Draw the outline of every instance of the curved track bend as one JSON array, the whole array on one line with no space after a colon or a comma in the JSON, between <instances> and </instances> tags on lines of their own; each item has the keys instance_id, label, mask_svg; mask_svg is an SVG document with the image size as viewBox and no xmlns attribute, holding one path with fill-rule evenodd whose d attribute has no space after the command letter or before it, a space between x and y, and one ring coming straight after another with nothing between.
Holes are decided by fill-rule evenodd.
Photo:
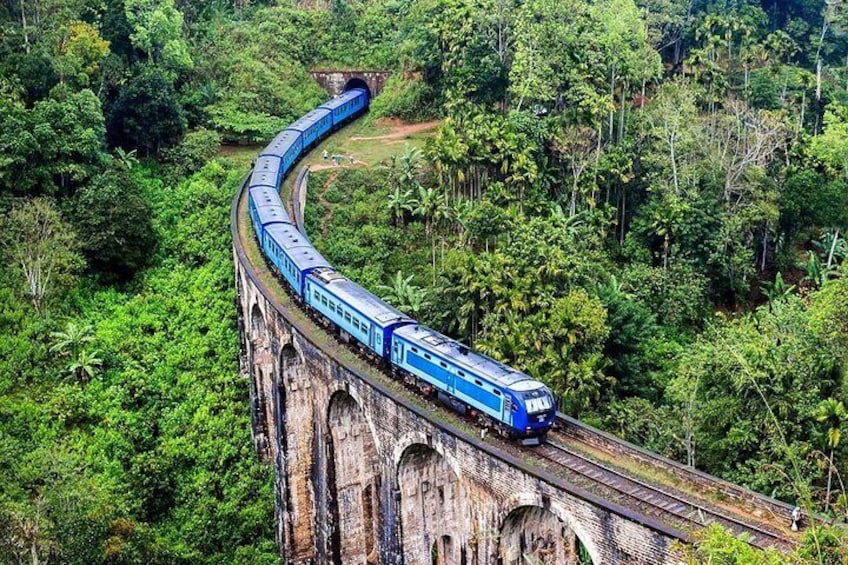
<instances>
[{"instance_id":1,"label":"curved track bend","mask_svg":"<svg viewBox=\"0 0 848 565\"><path fill-rule=\"evenodd\" d=\"M648 521L666 525L670 530L686 533L717 523L739 535L743 535L754 546L788 550L797 543L798 535L788 529L790 506L697 471L623 441L566 416L560 414L559 431L551 433L547 444L537 448L521 449L491 437L486 441L517 454L523 460L536 460L545 469L576 487L644 517ZM302 169L291 193L282 195L289 200L289 209L302 218L306 196L306 171ZM632 458L638 461L637 469L626 468L614 462ZM249 237L250 231L239 228L238 234ZM680 486L689 482L697 486L693 489ZM238 213L239 220L244 221L246 216Z\"/></svg>"}]
</instances>

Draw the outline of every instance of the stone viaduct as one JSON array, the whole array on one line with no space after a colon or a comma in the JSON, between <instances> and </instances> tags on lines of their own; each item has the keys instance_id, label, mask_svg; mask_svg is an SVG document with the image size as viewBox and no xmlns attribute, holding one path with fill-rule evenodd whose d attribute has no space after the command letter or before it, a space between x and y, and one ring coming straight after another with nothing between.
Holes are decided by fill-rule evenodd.
<instances>
[{"instance_id":1,"label":"stone viaduct","mask_svg":"<svg viewBox=\"0 0 848 565\"><path fill-rule=\"evenodd\" d=\"M580 545L596 564L659 564L680 562L671 543L687 536L603 500L479 440L475 430L439 419L419 400L319 331L293 304L291 299L267 281L267 267L250 262L246 248L254 243L238 231L243 212L235 201L233 209L234 252L241 347L240 368L250 383L255 447L261 459L275 466L276 517L278 541L286 564L481 565L576 564Z\"/></svg>"},{"instance_id":2,"label":"stone viaduct","mask_svg":"<svg viewBox=\"0 0 848 565\"><path fill-rule=\"evenodd\" d=\"M689 534L595 495L526 460L520 450L505 450L479 440L478 431L413 394L344 347L310 321L269 273L251 233L242 186L231 207L240 345L240 371L250 384L254 445L261 460L274 466L277 538L285 563L292 565L573 565L588 556L594 564L669 564L682 562L676 541L689 542ZM382 89L389 73L378 71L314 71L315 80L334 95L351 86L367 86L374 96ZM712 486L718 480L667 461L671 473ZM736 499L760 496L722 482L720 493L736 488ZM631 445L620 457L657 457ZM776 501L770 501L778 514L785 509ZM619 439L608 438L619 452Z\"/></svg>"}]
</instances>

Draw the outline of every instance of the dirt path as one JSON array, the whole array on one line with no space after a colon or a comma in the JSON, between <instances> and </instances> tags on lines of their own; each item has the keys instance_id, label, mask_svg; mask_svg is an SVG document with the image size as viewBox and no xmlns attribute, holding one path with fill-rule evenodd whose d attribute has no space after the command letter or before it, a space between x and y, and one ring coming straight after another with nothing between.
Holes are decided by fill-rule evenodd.
<instances>
[{"instance_id":1,"label":"dirt path","mask_svg":"<svg viewBox=\"0 0 848 565\"><path fill-rule=\"evenodd\" d=\"M396 120L388 120L386 124L391 126L391 131L385 135L367 137L363 136L354 136L349 139L353 141L378 140L391 140L402 139L412 134L424 132L434 129L441 123L440 120L436 120L414 124L403 124Z\"/></svg>"}]
</instances>

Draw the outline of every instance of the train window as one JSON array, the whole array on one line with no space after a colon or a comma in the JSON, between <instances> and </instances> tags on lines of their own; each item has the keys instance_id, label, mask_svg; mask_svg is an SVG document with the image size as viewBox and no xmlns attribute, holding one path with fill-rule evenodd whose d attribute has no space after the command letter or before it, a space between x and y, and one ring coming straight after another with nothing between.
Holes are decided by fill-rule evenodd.
<instances>
[{"instance_id":1,"label":"train window","mask_svg":"<svg viewBox=\"0 0 848 565\"><path fill-rule=\"evenodd\" d=\"M317 290L313 292L315 300L320 300L320 296Z\"/></svg>"},{"instance_id":2,"label":"train window","mask_svg":"<svg viewBox=\"0 0 848 565\"><path fill-rule=\"evenodd\" d=\"M322 296L321 300L322 302L325 306L328 305L328 301L326 297L327 296Z\"/></svg>"},{"instance_id":3,"label":"train window","mask_svg":"<svg viewBox=\"0 0 848 565\"><path fill-rule=\"evenodd\" d=\"M418 353L418 349L416 347L412 347L411 350L416 353Z\"/></svg>"},{"instance_id":4,"label":"train window","mask_svg":"<svg viewBox=\"0 0 848 565\"><path fill-rule=\"evenodd\" d=\"M344 313L344 317L347 322L351 322L351 317L350 313L346 312Z\"/></svg>"},{"instance_id":5,"label":"train window","mask_svg":"<svg viewBox=\"0 0 848 565\"><path fill-rule=\"evenodd\" d=\"M430 360L431 358L431 356L429 354L425 353L424 356L425 359Z\"/></svg>"},{"instance_id":6,"label":"train window","mask_svg":"<svg viewBox=\"0 0 848 565\"><path fill-rule=\"evenodd\" d=\"M501 392L499 390L495 389L493 391L495 395L500 396L501 396Z\"/></svg>"},{"instance_id":7,"label":"train window","mask_svg":"<svg viewBox=\"0 0 848 565\"><path fill-rule=\"evenodd\" d=\"M442 362L439 363L441 367L446 368L447 368L447 367L446 363Z\"/></svg>"},{"instance_id":8,"label":"train window","mask_svg":"<svg viewBox=\"0 0 848 565\"><path fill-rule=\"evenodd\" d=\"M476 379L475 378L474 383L478 386L482 386L482 382L480 380Z\"/></svg>"},{"instance_id":9,"label":"train window","mask_svg":"<svg viewBox=\"0 0 848 565\"><path fill-rule=\"evenodd\" d=\"M465 375L462 371L458 371L458 375L462 377L465 377Z\"/></svg>"},{"instance_id":10,"label":"train window","mask_svg":"<svg viewBox=\"0 0 848 565\"><path fill-rule=\"evenodd\" d=\"M330 301L329 304L329 306L331 310L335 310L336 305L335 304L333 301Z\"/></svg>"}]
</instances>

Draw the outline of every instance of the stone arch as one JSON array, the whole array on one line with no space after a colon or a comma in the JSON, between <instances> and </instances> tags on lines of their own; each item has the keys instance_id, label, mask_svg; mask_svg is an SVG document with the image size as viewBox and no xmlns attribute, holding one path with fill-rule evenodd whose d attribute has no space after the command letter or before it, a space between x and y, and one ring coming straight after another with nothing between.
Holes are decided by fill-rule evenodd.
<instances>
[{"instance_id":1,"label":"stone arch","mask_svg":"<svg viewBox=\"0 0 848 565\"><path fill-rule=\"evenodd\" d=\"M570 565L577 564L577 537L571 530L556 514L540 506L527 505L514 508L504 520L500 528L496 564L501 565Z\"/></svg>"},{"instance_id":2,"label":"stone arch","mask_svg":"<svg viewBox=\"0 0 848 565\"><path fill-rule=\"evenodd\" d=\"M539 493L532 493L524 491L516 494L509 498L505 507L511 510L501 517L501 535L509 517L520 508L541 508L553 515L559 522L563 524L571 535L575 548L583 547L584 553L588 555L591 561L584 561L582 565L589 563L597 564L601 563L600 554L591 535L559 499L552 499ZM496 558L493 562L500 563ZM504 560L504 564L509 563Z\"/></svg>"},{"instance_id":3,"label":"stone arch","mask_svg":"<svg viewBox=\"0 0 848 565\"><path fill-rule=\"evenodd\" d=\"M250 326L250 331L251 339L254 340L265 337L267 333L267 326L265 320L264 314L258 302L253 304L251 309Z\"/></svg>"},{"instance_id":4,"label":"stone arch","mask_svg":"<svg viewBox=\"0 0 848 565\"><path fill-rule=\"evenodd\" d=\"M411 444L402 454L397 470L397 478L400 495L401 542L404 552L406 565L462 565L466 560L469 525L474 521L469 514L471 505L463 485L445 457L429 446L421 444Z\"/></svg>"},{"instance_id":5,"label":"stone arch","mask_svg":"<svg viewBox=\"0 0 848 565\"><path fill-rule=\"evenodd\" d=\"M361 88L366 90L370 99L373 95L370 87L365 79L357 76L353 76L346 81L343 91L346 92L349 90L356 88Z\"/></svg>"},{"instance_id":6,"label":"stone arch","mask_svg":"<svg viewBox=\"0 0 848 565\"><path fill-rule=\"evenodd\" d=\"M259 303L254 303L251 309L250 322L250 347L249 354L250 390L252 402L252 417L254 441L254 446L260 459L264 461L270 461L271 453L271 422L275 415L271 412L272 404L269 399L273 378L273 363L271 357L266 321Z\"/></svg>"},{"instance_id":7,"label":"stone arch","mask_svg":"<svg viewBox=\"0 0 848 565\"><path fill-rule=\"evenodd\" d=\"M379 540L382 527L380 520L380 492L381 482L379 460L372 430L359 402L348 392L341 390L334 393L330 400L327 415L329 435L328 481L333 504L333 530L331 538L331 547L334 563L353 564L380 564Z\"/></svg>"}]
</instances>

